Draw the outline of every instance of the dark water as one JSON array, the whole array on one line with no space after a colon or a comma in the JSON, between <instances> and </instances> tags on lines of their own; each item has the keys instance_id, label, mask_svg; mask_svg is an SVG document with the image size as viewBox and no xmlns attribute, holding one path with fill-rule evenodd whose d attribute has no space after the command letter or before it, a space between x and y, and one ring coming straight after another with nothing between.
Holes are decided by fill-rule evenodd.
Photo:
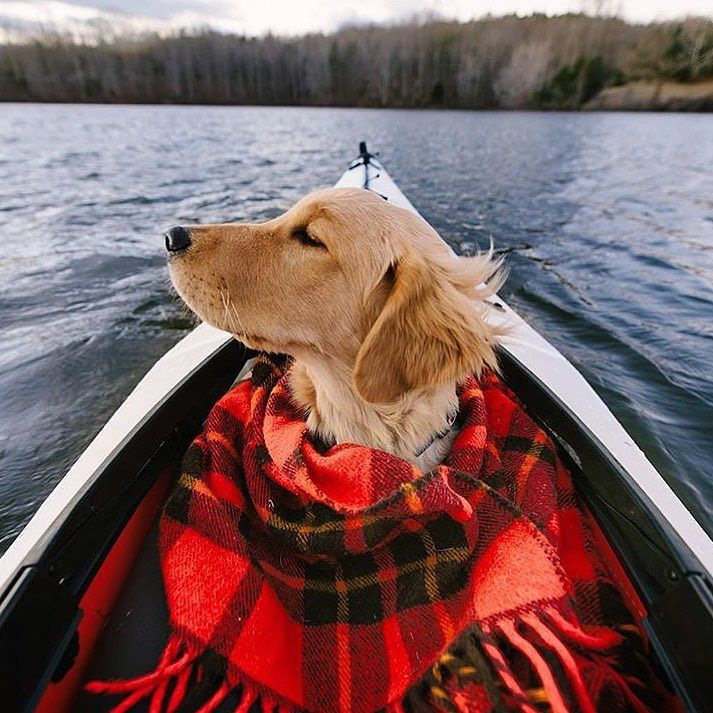
<instances>
[{"instance_id":1,"label":"dark water","mask_svg":"<svg viewBox=\"0 0 713 713\"><path fill-rule=\"evenodd\" d=\"M4 550L99 428L152 363L191 327L178 303L171 297L162 252L162 229L174 223L265 219L274 216L310 189L334 183L361 138L378 150L391 173L422 213L458 250L471 251L493 239L497 248L510 249L511 277L502 295L575 363L710 532L713 524L713 115L479 113L320 109L0 105L0 551Z\"/></svg>"}]
</instances>

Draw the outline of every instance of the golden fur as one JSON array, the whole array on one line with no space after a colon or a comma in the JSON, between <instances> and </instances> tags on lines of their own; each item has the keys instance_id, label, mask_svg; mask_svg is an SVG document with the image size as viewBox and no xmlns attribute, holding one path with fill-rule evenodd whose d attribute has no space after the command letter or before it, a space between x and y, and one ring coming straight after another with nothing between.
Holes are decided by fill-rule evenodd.
<instances>
[{"instance_id":1,"label":"golden fur","mask_svg":"<svg viewBox=\"0 0 713 713\"><path fill-rule=\"evenodd\" d=\"M421 459L415 454L446 426L448 414L457 407L455 384L469 373L497 365L494 350L498 332L485 321L486 300L502 283L501 273L490 255L456 259L436 232L416 214L392 205L371 191L347 188L322 190L305 197L283 215L264 223L191 226L191 248L169 257L171 280L184 301L204 320L231 333L252 348L293 355L296 361L291 376L292 395L306 409L310 429L328 441L361 443L399 455L426 469L433 466L446 453L430 450Z\"/></svg>"}]
</instances>

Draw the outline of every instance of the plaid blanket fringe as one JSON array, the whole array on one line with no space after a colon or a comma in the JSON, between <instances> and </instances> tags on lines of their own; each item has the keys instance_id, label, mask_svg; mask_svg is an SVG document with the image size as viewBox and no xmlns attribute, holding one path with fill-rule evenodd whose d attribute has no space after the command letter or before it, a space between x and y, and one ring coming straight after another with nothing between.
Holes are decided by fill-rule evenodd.
<instances>
[{"instance_id":1,"label":"plaid blanket fringe","mask_svg":"<svg viewBox=\"0 0 713 713\"><path fill-rule=\"evenodd\" d=\"M88 691L122 697L111 713L122 713L148 698L150 713L223 710L276 712L315 711L410 713L429 711L485 713L489 711L566 712L679 710L673 698L651 672L644 637L618 593L592 541L587 514L576 500L570 479L551 441L494 373L459 385L459 433L446 462L426 475L396 457L349 443L329 448L313 441L288 395L289 362L264 356L253 368L252 380L238 385L217 404L185 458L179 484L167 504L161 523L162 566L173 633L154 672L131 680L90 682Z\"/></svg>"},{"instance_id":2,"label":"plaid blanket fringe","mask_svg":"<svg viewBox=\"0 0 713 713\"><path fill-rule=\"evenodd\" d=\"M611 673L605 652L621 642L621 636L612 630L603 628L597 633L587 633L555 609L548 609L541 614L497 620L486 626L466 632L428 668L418 685L411 688L404 697L383 707L384 713L440 711L451 713L470 713L483 708L476 700L483 685L491 700L501 699L507 710L518 710L524 713L539 713L538 700L554 713L566 713L572 709L565 701L545 655L547 648L557 656L560 665L565 672L579 710L583 713L594 713L595 709L582 679L580 666L567 643L582 647L599 666ZM145 698L150 698L149 713L175 713L184 707L190 684L202 684L202 653L198 647L184 644L181 636L174 634L170 639L155 670L149 674L123 681L92 681L85 686L90 693L126 696L111 709L111 713L125 713ZM263 713L295 713L296 707L235 670L230 672L193 710L197 713L213 713L230 695L236 702L233 713L247 713L255 707ZM498 638L523 653L540 678L540 688L523 689L507 660ZM642 686L642 680L617 676L621 692L625 695L629 710L645 713L652 710L636 696L630 685ZM499 678L484 679L483 672L491 668Z\"/></svg>"},{"instance_id":3,"label":"plaid blanket fringe","mask_svg":"<svg viewBox=\"0 0 713 713\"><path fill-rule=\"evenodd\" d=\"M528 615L495 622L482 629L474 629L461 636L457 644L438 657L419 683L407 692L403 699L386 705L382 710L386 713L404 713L408 711L437 711L467 713L482 709L472 697L484 683L491 700L500 698L505 704L505 709L536 713L542 709L535 704L538 700L554 713L565 713L571 709L564 699L544 654L543 644L558 657L581 713L594 713L595 709L582 679L578 662L567 644L584 647L596 663L611 674L610 663L606 661L606 651L620 642L621 637L611 629L603 629L597 634L587 633L556 610L551 609L539 615ZM180 636L174 634L169 640L158 666L152 673L123 681L93 681L85 687L91 693L126 696L110 713L124 713L146 698L150 698L149 712L174 713L183 707L190 682L200 682L202 678L201 652L198 648L184 645ZM263 713L295 713L294 705L237 672L233 672L193 710L197 713L213 713L230 695L236 702L233 713L246 713L255 706ZM524 691L498 643L499 638L523 653L540 678L540 686ZM643 682L632 677L617 676L621 692L625 695L629 710L644 713L651 710L632 690L631 685L641 686ZM500 680L484 680L482 672L493 668Z\"/></svg>"}]
</instances>

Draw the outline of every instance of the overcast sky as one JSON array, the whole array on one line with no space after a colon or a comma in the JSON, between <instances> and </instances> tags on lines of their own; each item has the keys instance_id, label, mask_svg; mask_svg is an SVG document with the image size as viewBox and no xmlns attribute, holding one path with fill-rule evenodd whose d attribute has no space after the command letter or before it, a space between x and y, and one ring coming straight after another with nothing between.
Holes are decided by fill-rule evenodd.
<instances>
[{"instance_id":1,"label":"overcast sky","mask_svg":"<svg viewBox=\"0 0 713 713\"><path fill-rule=\"evenodd\" d=\"M117 12L121 15L121 21L139 27L169 30L184 27L210 26L220 30L256 35L268 32L293 35L316 31L329 32L345 24L380 23L404 20L414 15L437 11L441 17L467 20L489 13L500 15L510 13L528 14L535 11L557 14L570 11L594 10L598 6L609 12L613 11L629 20L644 22L692 14L713 16L713 0L437 0L280 0L75 0L71 3L52 0L0 0L0 21L30 28L40 25L71 27L104 19L118 23Z\"/></svg>"}]
</instances>

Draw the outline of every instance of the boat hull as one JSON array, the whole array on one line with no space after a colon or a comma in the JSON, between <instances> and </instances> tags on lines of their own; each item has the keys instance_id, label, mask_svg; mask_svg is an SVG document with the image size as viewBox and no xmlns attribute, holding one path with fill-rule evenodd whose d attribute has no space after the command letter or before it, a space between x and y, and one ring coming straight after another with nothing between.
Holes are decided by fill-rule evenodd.
<instances>
[{"instance_id":1,"label":"boat hull","mask_svg":"<svg viewBox=\"0 0 713 713\"><path fill-rule=\"evenodd\" d=\"M8 711L72 711L78 688L94 658L99 635L114 607L114 618L142 604L122 599L125 580L136 579L133 564L145 554L150 529L180 457L211 407L248 365L252 354L228 334L202 324L158 361L87 448L0 561L0 651L22 651L22 655L0 657L0 698ZM490 320L509 329L499 354L504 377L530 411L557 441L574 474L575 484L600 524L602 548L608 552L612 567L619 570L660 661L689 709L704 711L713 699L709 652L713 641L713 543L574 366L498 297L494 297ZM381 164L364 150L336 185L366 187L405 209L416 211ZM118 650L105 649L104 656L119 656ZM156 614L156 626L165 627L165 620ZM121 666L108 675L122 675Z\"/></svg>"}]
</instances>

